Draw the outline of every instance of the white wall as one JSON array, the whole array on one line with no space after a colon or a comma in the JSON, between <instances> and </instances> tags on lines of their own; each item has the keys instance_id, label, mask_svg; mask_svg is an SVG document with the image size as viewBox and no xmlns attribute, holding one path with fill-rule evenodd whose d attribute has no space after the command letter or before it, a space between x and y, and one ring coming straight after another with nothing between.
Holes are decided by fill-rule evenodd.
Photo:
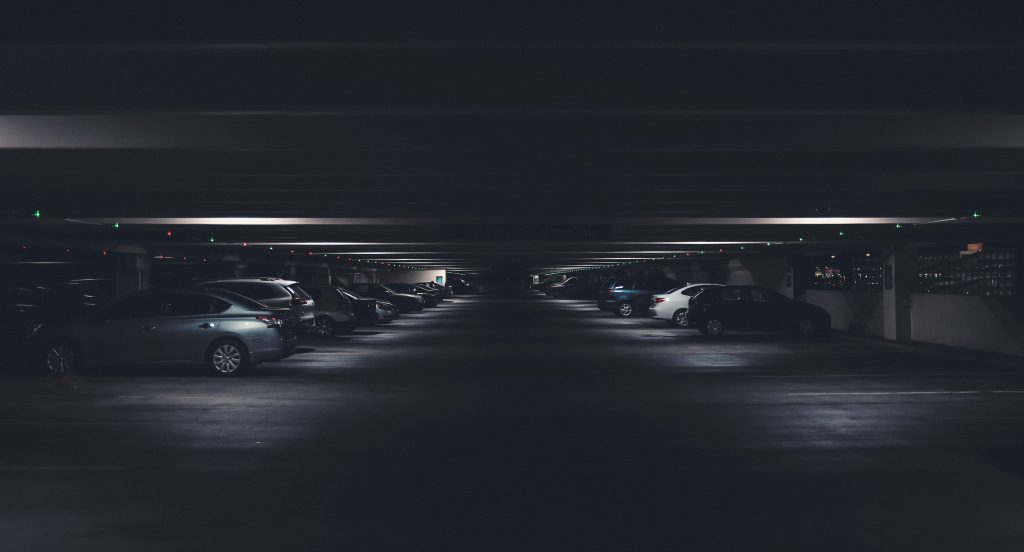
<instances>
[{"instance_id":1,"label":"white wall","mask_svg":"<svg viewBox=\"0 0 1024 552\"><path fill-rule=\"evenodd\" d=\"M413 270L382 271L377 274L380 283L407 283L436 282L439 275L442 279L441 284L446 284L446 270L442 269L417 269Z\"/></svg>"},{"instance_id":2,"label":"white wall","mask_svg":"<svg viewBox=\"0 0 1024 552\"><path fill-rule=\"evenodd\" d=\"M1024 313L1022 301L1016 298L930 294L911 294L911 340L1013 355L1024 355Z\"/></svg>"},{"instance_id":3,"label":"white wall","mask_svg":"<svg viewBox=\"0 0 1024 552\"><path fill-rule=\"evenodd\" d=\"M805 302L819 306L826 310L831 317L832 329L867 335L882 336L884 332L882 301L882 292L825 290L806 290L805 295Z\"/></svg>"}]
</instances>

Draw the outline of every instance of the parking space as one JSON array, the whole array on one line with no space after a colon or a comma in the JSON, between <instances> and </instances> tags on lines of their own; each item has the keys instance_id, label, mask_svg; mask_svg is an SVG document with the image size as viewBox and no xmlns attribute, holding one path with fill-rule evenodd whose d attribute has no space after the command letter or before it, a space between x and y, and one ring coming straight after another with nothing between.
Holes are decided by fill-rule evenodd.
<instances>
[{"instance_id":1,"label":"parking space","mask_svg":"<svg viewBox=\"0 0 1024 552\"><path fill-rule=\"evenodd\" d=\"M952 550L981 543L985 549L1009 549L1022 537L1014 520L1020 512L1024 379L1016 362L996 357L900 345L840 335L814 340L763 334L730 334L716 340L647 319L623 319L595 309L591 301L553 300L535 292L493 290L490 294L464 297L387 324L328 339L304 339L293 357L262 365L248 378L223 380L164 368L137 373L127 369L62 379L22 378L6 381L0 392L0 479L3 534L20 549L44 549L62 541L61 549L178 550L201 543L232 548L416 547L421 542L513 550L537 542L609 547L677 542L705 548L755 547L783 541L809 548L863 549L893 544ZM928 516L914 513L919 504L929 504Z\"/></svg>"}]
</instances>

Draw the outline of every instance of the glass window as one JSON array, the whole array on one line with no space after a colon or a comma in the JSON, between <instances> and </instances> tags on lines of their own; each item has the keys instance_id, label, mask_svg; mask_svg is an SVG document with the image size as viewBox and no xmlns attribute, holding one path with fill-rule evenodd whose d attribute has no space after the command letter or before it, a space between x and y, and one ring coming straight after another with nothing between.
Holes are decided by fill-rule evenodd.
<instances>
[{"instance_id":1,"label":"glass window","mask_svg":"<svg viewBox=\"0 0 1024 552\"><path fill-rule=\"evenodd\" d=\"M749 290L750 297L753 302L770 302L771 298L769 294L765 292L767 291L759 288L753 288Z\"/></svg>"},{"instance_id":2,"label":"glass window","mask_svg":"<svg viewBox=\"0 0 1024 552\"><path fill-rule=\"evenodd\" d=\"M721 291L720 298L724 301L740 301L742 298L742 291L738 288L728 288Z\"/></svg>"},{"instance_id":3,"label":"glass window","mask_svg":"<svg viewBox=\"0 0 1024 552\"><path fill-rule=\"evenodd\" d=\"M294 285L287 286L288 290L298 297L304 299L311 299L310 295L300 286L296 284L292 284Z\"/></svg>"},{"instance_id":4,"label":"glass window","mask_svg":"<svg viewBox=\"0 0 1024 552\"><path fill-rule=\"evenodd\" d=\"M225 311L230 305L224 301L197 294L168 294L164 312L166 316L190 316L210 314L214 314Z\"/></svg>"},{"instance_id":5,"label":"glass window","mask_svg":"<svg viewBox=\"0 0 1024 552\"><path fill-rule=\"evenodd\" d=\"M162 314L165 294L144 294L129 298L112 306L106 313L107 318L116 320L121 319L144 318L159 316Z\"/></svg>"}]
</instances>

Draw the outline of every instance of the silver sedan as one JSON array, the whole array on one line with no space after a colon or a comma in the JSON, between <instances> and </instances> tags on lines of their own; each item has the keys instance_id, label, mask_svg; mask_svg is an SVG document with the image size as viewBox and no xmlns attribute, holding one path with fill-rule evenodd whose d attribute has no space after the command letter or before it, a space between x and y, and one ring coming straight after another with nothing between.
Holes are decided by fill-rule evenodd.
<instances>
[{"instance_id":1,"label":"silver sedan","mask_svg":"<svg viewBox=\"0 0 1024 552\"><path fill-rule=\"evenodd\" d=\"M165 292L142 292L115 303L81 320L59 324L50 330L38 358L43 370L52 375L62 375L88 364L137 364L160 363L203 364L216 376L239 376L257 363L285 357L296 337L287 326L288 309L275 309L232 292L192 291L169 291Z\"/></svg>"}]
</instances>

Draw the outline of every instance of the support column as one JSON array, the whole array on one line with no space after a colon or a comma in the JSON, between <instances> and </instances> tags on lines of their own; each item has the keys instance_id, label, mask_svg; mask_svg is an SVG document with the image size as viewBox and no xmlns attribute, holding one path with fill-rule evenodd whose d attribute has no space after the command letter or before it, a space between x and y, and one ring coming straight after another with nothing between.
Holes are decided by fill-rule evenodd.
<instances>
[{"instance_id":1,"label":"support column","mask_svg":"<svg viewBox=\"0 0 1024 552\"><path fill-rule=\"evenodd\" d=\"M884 337L891 340L902 341L909 341L911 337L911 294L915 286L917 267L915 252L905 245L900 244L891 246L886 250L883 268L883 323Z\"/></svg>"},{"instance_id":2,"label":"support column","mask_svg":"<svg viewBox=\"0 0 1024 552\"><path fill-rule=\"evenodd\" d=\"M148 254L130 253L116 253L117 257L115 272L115 296L119 298L148 288L150 268L150 260Z\"/></svg>"},{"instance_id":3,"label":"support column","mask_svg":"<svg viewBox=\"0 0 1024 552\"><path fill-rule=\"evenodd\" d=\"M318 267L314 269L311 283L315 285L331 285L332 281L332 269L328 266L323 267Z\"/></svg>"}]
</instances>

